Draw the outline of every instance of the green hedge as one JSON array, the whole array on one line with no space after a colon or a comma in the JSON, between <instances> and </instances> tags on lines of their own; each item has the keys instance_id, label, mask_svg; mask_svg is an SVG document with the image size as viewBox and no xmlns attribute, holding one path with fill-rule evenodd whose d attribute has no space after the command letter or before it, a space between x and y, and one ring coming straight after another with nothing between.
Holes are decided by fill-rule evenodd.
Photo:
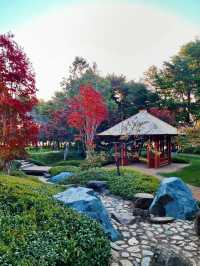
<instances>
[{"instance_id":1,"label":"green hedge","mask_svg":"<svg viewBox=\"0 0 200 266\"><path fill-rule=\"evenodd\" d=\"M172 162L175 163L181 163L186 164L190 163L190 160L189 159L177 156L175 156L172 158Z\"/></svg>"},{"instance_id":2,"label":"green hedge","mask_svg":"<svg viewBox=\"0 0 200 266\"><path fill-rule=\"evenodd\" d=\"M66 160L64 161L65 160L58 162L53 165L56 166L74 166L79 167L83 161L84 160Z\"/></svg>"},{"instance_id":3,"label":"green hedge","mask_svg":"<svg viewBox=\"0 0 200 266\"><path fill-rule=\"evenodd\" d=\"M70 166L57 166L53 167L49 170L49 174L50 172L51 176L54 176L62 172L70 172L75 173L79 171L80 170L79 168L75 166L72 166L68 165Z\"/></svg>"},{"instance_id":4,"label":"green hedge","mask_svg":"<svg viewBox=\"0 0 200 266\"><path fill-rule=\"evenodd\" d=\"M28 154L30 155L30 159L35 160L40 163L46 165L51 165L57 162L62 160L63 158L63 151L61 152L55 152L51 151L53 152L44 152L32 153Z\"/></svg>"},{"instance_id":5,"label":"green hedge","mask_svg":"<svg viewBox=\"0 0 200 266\"><path fill-rule=\"evenodd\" d=\"M107 181L110 190L113 194L121 196L125 199L133 199L134 195L139 192L154 193L157 189L159 185L159 180L155 177L142 174L140 172L130 169L125 169L121 170L121 176L118 176L115 169L110 170L106 170L101 168L94 168L89 170L79 172L72 176L67 180L61 183L66 184L76 184L85 185L88 181L93 180L103 180Z\"/></svg>"},{"instance_id":6,"label":"green hedge","mask_svg":"<svg viewBox=\"0 0 200 266\"><path fill-rule=\"evenodd\" d=\"M110 247L109 242L98 223L65 207L52 199L52 195L60 191L59 187L43 184L26 179L7 176L0 176L0 265L25 266L51 266L56 266L60 265L67 266L107 266L110 255Z\"/></svg>"},{"instance_id":7,"label":"green hedge","mask_svg":"<svg viewBox=\"0 0 200 266\"><path fill-rule=\"evenodd\" d=\"M183 148L182 151L184 153L195 154L200 155L200 146L194 146L196 147L190 146Z\"/></svg>"}]
</instances>

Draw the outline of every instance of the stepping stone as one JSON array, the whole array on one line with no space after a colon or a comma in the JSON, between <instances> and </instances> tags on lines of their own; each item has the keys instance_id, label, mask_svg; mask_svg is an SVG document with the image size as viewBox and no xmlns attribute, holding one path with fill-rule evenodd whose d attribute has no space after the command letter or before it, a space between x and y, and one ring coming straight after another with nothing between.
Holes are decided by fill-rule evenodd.
<instances>
[{"instance_id":1,"label":"stepping stone","mask_svg":"<svg viewBox=\"0 0 200 266\"><path fill-rule=\"evenodd\" d=\"M121 213L111 212L111 218L112 218L117 221L117 222L121 224L128 225L135 223L136 219L136 217L131 215L127 213Z\"/></svg>"},{"instance_id":2,"label":"stepping stone","mask_svg":"<svg viewBox=\"0 0 200 266\"><path fill-rule=\"evenodd\" d=\"M135 208L145 209L149 209L150 206L153 201L154 197L152 194L146 193L138 193L134 195L134 204Z\"/></svg>"},{"instance_id":3,"label":"stepping stone","mask_svg":"<svg viewBox=\"0 0 200 266\"><path fill-rule=\"evenodd\" d=\"M175 219L176 218L170 217L151 217L150 220L151 223L160 224L164 224L173 222Z\"/></svg>"}]
</instances>

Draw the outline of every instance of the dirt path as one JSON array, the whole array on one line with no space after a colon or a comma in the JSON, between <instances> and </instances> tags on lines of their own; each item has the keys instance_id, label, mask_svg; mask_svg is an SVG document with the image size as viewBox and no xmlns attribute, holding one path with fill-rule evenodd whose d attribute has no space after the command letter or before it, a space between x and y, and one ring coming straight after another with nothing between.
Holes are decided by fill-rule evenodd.
<instances>
[{"instance_id":1,"label":"dirt path","mask_svg":"<svg viewBox=\"0 0 200 266\"><path fill-rule=\"evenodd\" d=\"M158 169L152 168L148 168L146 164L139 162L140 163L135 163L132 165L126 166L126 168L132 168L139 171L144 173L145 174L152 175L156 177L160 180L162 180L164 177L159 173L166 173L175 172L189 165L190 164L181 164L173 163L169 165L162 167ZM188 185L192 191L194 198L200 201L200 187L196 187L188 184ZM115 167L115 165L110 165L106 167Z\"/></svg>"}]
</instances>

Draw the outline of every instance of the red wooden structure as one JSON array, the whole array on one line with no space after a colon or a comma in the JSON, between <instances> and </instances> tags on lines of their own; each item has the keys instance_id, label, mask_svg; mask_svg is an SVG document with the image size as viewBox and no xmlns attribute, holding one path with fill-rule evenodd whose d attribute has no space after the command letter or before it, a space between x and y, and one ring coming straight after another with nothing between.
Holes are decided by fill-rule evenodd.
<instances>
[{"instance_id":1,"label":"red wooden structure","mask_svg":"<svg viewBox=\"0 0 200 266\"><path fill-rule=\"evenodd\" d=\"M158 168L164 165L171 163L171 137L178 135L177 129L147 112L146 110L142 110L137 114L121 122L99 134L98 135L102 137L108 137L114 140L114 144L115 158L121 165L126 165L139 160L140 152L143 145L145 142L147 153L147 164L149 168Z\"/></svg>"}]
</instances>

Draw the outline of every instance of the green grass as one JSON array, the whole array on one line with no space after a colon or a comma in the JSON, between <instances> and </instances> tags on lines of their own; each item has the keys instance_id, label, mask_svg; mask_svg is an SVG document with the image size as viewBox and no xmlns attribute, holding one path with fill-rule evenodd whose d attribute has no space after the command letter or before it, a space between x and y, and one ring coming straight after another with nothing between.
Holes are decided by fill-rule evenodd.
<instances>
[{"instance_id":1,"label":"green grass","mask_svg":"<svg viewBox=\"0 0 200 266\"><path fill-rule=\"evenodd\" d=\"M163 176L167 177L176 176L182 178L183 181L189 184L200 187L200 156L196 155L184 154L179 154L179 157L190 161L190 165L178 171L169 173L159 173Z\"/></svg>"}]
</instances>

